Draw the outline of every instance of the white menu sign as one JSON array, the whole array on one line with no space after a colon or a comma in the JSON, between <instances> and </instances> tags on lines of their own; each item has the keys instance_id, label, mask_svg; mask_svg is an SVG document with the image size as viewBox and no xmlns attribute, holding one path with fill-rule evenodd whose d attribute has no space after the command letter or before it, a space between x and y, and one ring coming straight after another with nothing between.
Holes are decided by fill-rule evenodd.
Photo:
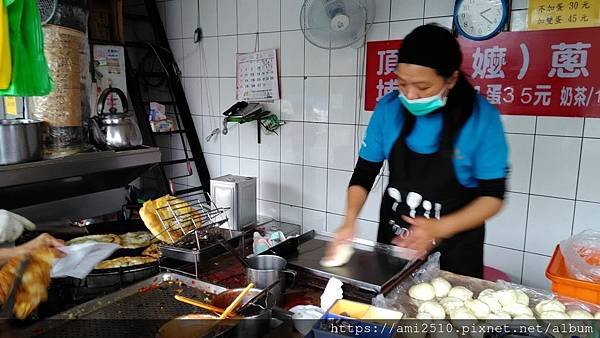
<instances>
[{"instance_id":1,"label":"white menu sign","mask_svg":"<svg viewBox=\"0 0 600 338\"><path fill-rule=\"evenodd\" d=\"M277 57L276 49L241 54L237 54L237 100L242 101L266 101L279 99L279 85L278 80Z\"/></svg>"}]
</instances>

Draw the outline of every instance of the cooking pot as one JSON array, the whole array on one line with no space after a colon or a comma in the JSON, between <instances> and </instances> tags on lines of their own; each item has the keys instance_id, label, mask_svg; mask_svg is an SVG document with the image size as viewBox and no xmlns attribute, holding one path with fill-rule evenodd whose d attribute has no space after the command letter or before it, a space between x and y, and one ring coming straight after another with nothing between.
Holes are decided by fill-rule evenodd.
<instances>
[{"instance_id":1,"label":"cooking pot","mask_svg":"<svg viewBox=\"0 0 600 338\"><path fill-rule=\"evenodd\" d=\"M92 143L101 149L112 149L116 150L123 149L134 148L142 145L142 138L140 130L133 113L128 111L127 97L122 91L116 88L107 88L101 94L98 102L102 104L101 109L98 115L90 119L90 138ZM104 113L104 108L108 95L112 93L118 94L123 107L124 112L117 112L116 108L110 108L108 113Z\"/></svg>"},{"instance_id":2,"label":"cooking pot","mask_svg":"<svg viewBox=\"0 0 600 338\"><path fill-rule=\"evenodd\" d=\"M38 161L42 159L42 121L27 119L16 119L14 120L0 120L0 165L4 165L28 162L34 161Z\"/></svg>"},{"instance_id":3,"label":"cooking pot","mask_svg":"<svg viewBox=\"0 0 600 338\"><path fill-rule=\"evenodd\" d=\"M231 337L242 338L262 337L269 331L272 314L272 308L274 305L274 299L269 293L253 305L244 310L244 318L239 321L231 333ZM215 296L211 301L212 305L225 309L243 290L243 288L238 288L225 291ZM251 289L244 297L236 309L247 303L262 290L258 289Z\"/></svg>"}]
</instances>

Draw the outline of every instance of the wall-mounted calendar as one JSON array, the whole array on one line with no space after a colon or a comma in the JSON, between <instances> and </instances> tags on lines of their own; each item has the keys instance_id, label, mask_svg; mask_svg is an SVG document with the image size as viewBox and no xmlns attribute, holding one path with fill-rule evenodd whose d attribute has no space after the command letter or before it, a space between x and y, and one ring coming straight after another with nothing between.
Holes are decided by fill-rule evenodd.
<instances>
[{"instance_id":1,"label":"wall-mounted calendar","mask_svg":"<svg viewBox=\"0 0 600 338\"><path fill-rule=\"evenodd\" d=\"M277 53L275 49L261 51L241 54L237 54L237 101L269 101L279 99L279 87L277 63Z\"/></svg>"}]
</instances>

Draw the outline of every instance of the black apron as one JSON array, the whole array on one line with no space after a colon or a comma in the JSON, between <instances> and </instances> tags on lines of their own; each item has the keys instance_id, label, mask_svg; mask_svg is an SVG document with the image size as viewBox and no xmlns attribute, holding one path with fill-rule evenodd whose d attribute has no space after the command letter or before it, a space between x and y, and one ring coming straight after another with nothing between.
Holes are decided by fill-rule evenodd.
<instances>
[{"instance_id":1,"label":"black apron","mask_svg":"<svg viewBox=\"0 0 600 338\"><path fill-rule=\"evenodd\" d=\"M390 174L388 186L384 192L380 210L380 219L377 242L390 244L392 239L399 235L404 236L408 235L410 225L402 220L401 215L422 217L438 218L463 208L477 197L474 189L464 187L457 179L451 151L444 151L440 145L437 152L430 154L420 154L413 151L406 145L404 135L408 134L404 129L392 149L388 161ZM441 253L440 263L442 269L455 273L483 279L483 251L485 232L484 224L478 227L455 235L451 238L444 240L433 250ZM409 204L413 206L412 210Z\"/></svg>"}]
</instances>

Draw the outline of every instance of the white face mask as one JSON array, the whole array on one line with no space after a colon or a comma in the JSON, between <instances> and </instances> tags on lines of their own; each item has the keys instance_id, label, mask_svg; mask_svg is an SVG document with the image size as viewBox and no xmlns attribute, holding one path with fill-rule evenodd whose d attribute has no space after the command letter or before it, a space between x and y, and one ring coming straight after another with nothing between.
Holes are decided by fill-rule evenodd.
<instances>
[{"instance_id":1,"label":"white face mask","mask_svg":"<svg viewBox=\"0 0 600 338\"><path fill-rule=\"evenodd\" d=\"M415 99L408 99L400 89L399 97L404 106L406 107L409 112L416 116L421 116L426 115L446 105L447 100L447 96L442 95L448 89L444 88L437 94L433 96L423 98Z\"/></svg>"}]
</instances>

